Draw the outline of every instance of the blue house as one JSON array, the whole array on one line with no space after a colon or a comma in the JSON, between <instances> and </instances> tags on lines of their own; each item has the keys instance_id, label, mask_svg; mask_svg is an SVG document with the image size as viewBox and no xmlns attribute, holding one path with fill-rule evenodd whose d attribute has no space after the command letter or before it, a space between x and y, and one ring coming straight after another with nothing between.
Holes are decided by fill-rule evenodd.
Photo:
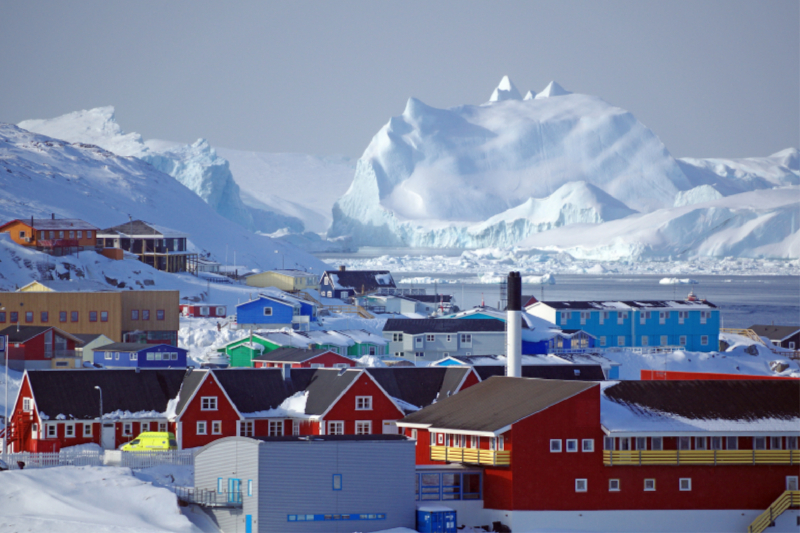
<instances>
[{"instance_id":1,"label":"blue house","mask_svg":"<svg viewBox=\"0 0 800 533\"><path fill-rule=\"evenodd\" d=\"M94 363L102 365L106 368L118 369L131 368L185 368L187 364L187 350L166 344L124 343L113 343L96 348L93 353Z\"/></svg>"},{"instance_id":2,"label":"blue house","mask_svg":"<svg viewBox=\"0 0 800 533\"><path fill-rule=\"evenodd\" d=\"M260 294L259 298L237 305L236 320L240 328L269 329L280 329L286 327L290 327L297 330L308 330L310 323L316 321L316 304L285 294L274 295Z\"/></svg>"},{"instance_id":3,"label":"blue house","mask_svg":"<svg viewBox=\"0 0 800 533\"><path fill-rule=\"evenodd\" d=\"M683 349L689 351L709 352L718 350L720 322L719 311L715 305L705 300L674 300L658 301L643 300L639 301L559 301L537 302L525 308L528 313L552 322L565 330L582 330L595 337L597 348L621 347Z\"/></svg>"}]
</instances>

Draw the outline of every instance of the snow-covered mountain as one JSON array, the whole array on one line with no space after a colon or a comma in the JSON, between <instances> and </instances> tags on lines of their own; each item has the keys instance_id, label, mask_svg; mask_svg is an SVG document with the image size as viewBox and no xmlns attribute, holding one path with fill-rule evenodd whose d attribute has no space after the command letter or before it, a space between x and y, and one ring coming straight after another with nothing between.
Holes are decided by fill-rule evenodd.
<instances>
[{"instance_id":1,"label":"snow-covered mountain","mask_svg":"<svg viewBox=\"0 0 800 533\"><path fill-rule=\"evenodd\" d=\"M293 216L245 205L240 195L239 187L233 178L227 160L219 156L204 138L190 145L154 140L144 141L138 133L124 133L115 119L114 107L109 106L70 113L51 119L21 121L18 126L24 129L73 143L93 144L118 155L137 157L176 179L195 193L224 217L248 229L270 233L285 228L301 232L304 224Z\"/></svg>"},{"instance_id":2,"label":"snow-covered mountain","mask_svg":"<svg viewBox=\"0 0 800 533\"><path fill-rule=\"evenodd\" d=\"M230 264L236 251L238 264L250 268L277 268L282 263L310 268L318 272L327 266L321 261L289 244L255 234L221 216L197 195L175 179L136 157L121 157L94 145L67 142L32 133L9 124L0 123L0 220L35 217L44 218L54 213L61 218L80 218L103 229L126 222L129 216L185 232L190 235L191 250L210 254L222 263L227 251Z\"/></svg>"},{"instance_id":3,"label":"snow-covered mountain","mask_svg":"<svg viewBox=\"0 0 800 533\"><path fill-rule=\"evenodd\" d=\"M451 238L439 243L436 235L445 235L444 227L480 224L497 215L508 224L517 213L511 210L531 200L544 201L568 183L585 182L615 199L614 206L645 212L673 205L676 193L693 187L659 139L631 114L596 97L570 93L554 83L533 98L522 100L516 87L505 77L486 105L436 109L411 97L402 115L394 117L376 135L358 162L351 189L334 205L334 220L329 236L351 235L356 243L378 245L449 246ZM531 222L527 231L550 229ZM476 241L465 246L482 246L486 243ZM565 217L558 225L570 223Z\"/></svg>"}]
</instances>

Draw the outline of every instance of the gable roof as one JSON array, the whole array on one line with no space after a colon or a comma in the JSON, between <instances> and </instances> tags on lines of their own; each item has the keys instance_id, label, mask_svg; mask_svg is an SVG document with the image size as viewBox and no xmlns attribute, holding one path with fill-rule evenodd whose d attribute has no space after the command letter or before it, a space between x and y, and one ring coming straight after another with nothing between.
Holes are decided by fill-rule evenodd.
<instances>
[{"instance_id":1,"label":"gable roof","mask_svg":"<svg viewBox=\"0 0 800 533\"><path fill-rule=\"evenodd\" d=\"M374 291L381 288L396 287L394 280L388 270L328 270L324 272L323 277L327 275L335 289L353 289L358 293Z\"/></svg>"},{"instance_id":2,"label":"gable roof","mask_svg":"<svg viewBox=\"0 0 800 533\"><path fill-rule=\"evenodd\" d=\"M139 351L166 345L164 344L132 343L113 343L111 344L104 345L94 350L100 352L141 352ZM186 349L173 346L169 347L173 349L185 352Z\"/></svg>"},{"instance_id":3,"label":"gable roof","mask_svg":"<svg viewBox=\"0 0 800 533\"><path fill-rule=\"evenodd\" d=\"M20 288L15 292L43 292L47 291L58 292L122 292L117 288L95 280L36 280ZM33 290L37 286L42 286L45 290L38 291Z\"/></svg>"},{"instance_id":4,"label":"gable roof","mask_svg":"<svg viewBox=\"0 0 800 533\"><path fill-rule=\"evenodd\" d=\"M497 435L508 430L512 424L591 388L600 386L596 383L587 382L500 377L492 377L487 380L468 388L449 398L441 399L436 403L406 417L397 423L399 427L405 425Z\"/></svg>"},{"instance_id":5,"label":"gable roof","mask_svg":"<svg viewBox=\"0 0 800 533\"><path fill-rule=\"evenodd\" d=\"M454 297L452 295L448 294L428 295L424 294L403 294L402 297L409 300L412 300L424 303L450 303Z\"/></svg>"},{"instance_id":6,"label":"gable roof","mask_svg":"<svg viewBox=\"0 0 800 533\"><path fill-rule=\"evenodd\" d=\"M117 411L166 413L168 401L176 397L180 389L185 370L144 370L137 371L129 370L56 370L27 370L26 374L31 386L37 409L52 420L62 413L68 419L94 419L98 417L100 406L100 393L94 387L99 386L102 391L104 416Z\"/></svg>"},{"instance_id":7,"label":"gable roof","mask_svg":"<svg viewBox=\"0 0 800 533\"><path fill-rule=\"evenodd\" d=\"M468 367L389 367L383 368L378 367L365 369L390 396L413 406L420 408L430 405L438 399L445 398L456 394L467 375L472 369Z\"/></svg>"},{"instance_id":8,"label":"gable roof","mask_svg":"<svg viewBox=\"0 0 800 533\"><path fill-rule=\"evenodd\" d=\"M627 301L540 301L532 305L542 305L546 306L559 310L591 310L624 311L638 309L648 309L652 308L661 309L699 309L716 308L717 306L710 302L705 300L631 300Z\"/></svg>"},{"instance_id":9,"label":"gable roof","mask_svg":"<svg viewBox=\"0 0 800 533\"><path fill-rule=\"evenodd\" d=\"M409 334L442 333L481 332L504 332L506 327L503 321L492 319L470 319L466 320L460 319L396 319L392 318L387 320L383 328L383 332L398 331Z\"/></svg>"},{"instance_id":10,"label":"gable roof","mask_svg":"<svg viewBox=\"0 0 800 533\"><path fill-rule=\"evenodd\" d=\"M282 347L267 353L255 357L253 360L274 362L301 363L309 360L326 353L330 353L338 355L327 349L307 349L286 347Z\"/></svg>"},{"instance_id":11,"label":"gable roof","mask_svg":"<svg viewBox=\"0 0 800 533\"><path fill-rule=\"evenodd\" d=\"M348 369L343 371L336 369L316 369L305 389L308 393L306 408L306 415L323 415L338 399L363 373L363 369Z\"/></svg>"},{"instance_id":12,"label":"gable roof","mask_svg":"<svg viewBox=\"0 0 800 533\"><path fill-rule=\"evenodd\" d=\"M137 237L141 238L148 237L173 238L187 238L189 235L180 231L172 229L159 225L150 223L140 220L136 220L98 231L103 235L118 235L122 237Z\"/></svg>"},{"instance_id":13,"label":"gable roof","mask_svg":"<svg viewBox=\"0 0 800 533\"><path fill-rule=\"evenodd\" d=\"M74 335L64 331L54 326L22 326L12 325L0 331L0 336L7 335L9 343L24 343L42 334L51 329L56 331L59 335L81 344L85 343L81 339Z\"/></svg>"},{"instance_id":14,"label":"gable roof","mask_svg":"<svg viewBox=\"0 0 800 533\"><path fill-rule=\"evenodd\" d=\"M31 219L15 219L0 226L1 228L14 222L19 222L37 230L94 230L99 229L94 226L80 219L74 219L34 218L31 225Z\"/></svg>"},{"instance_id":15,"label":"gable roof","mask_svg":"<svg viewBox=\"0 0 800 533\"><path fill-rule=\"evenodd\" d=\"M795 334L800 331L800 326L751 325L749 329L755 332L759 336L768 338L771 340L783 340Z\"/></svg>"},{"instance_id":16,"label":"gable roof","mask_svg":"<svg viewBox=\"0 0 800 533\"><path fill-rule=\"evenodd\" d=\"M605 377L601 365L577 364L558 364L554 365L522 365L522 377L527 378L552 379L571 381L604 381ZM506 367L498 365L479 365L474 368L482 382L494 376L504 376L506 371Z\"/></svg>"}]
</instances>

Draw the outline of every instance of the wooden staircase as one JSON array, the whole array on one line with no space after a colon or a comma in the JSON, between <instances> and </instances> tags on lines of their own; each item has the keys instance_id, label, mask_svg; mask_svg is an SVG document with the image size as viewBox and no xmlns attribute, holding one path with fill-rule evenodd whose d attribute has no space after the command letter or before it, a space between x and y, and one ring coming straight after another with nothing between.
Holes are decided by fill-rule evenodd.
<instances>
[{"instance_id":1,"label":"wooden staircase","mask_svg":"<svg viewBox=\"0 0 800 533\"><path fill-rule=\"evenodd\" d=\"M748 533L761 533L771 525L778 516L791 507L800 507L800 490L786 490L770 506L767 510L766 510L753 521L748 528Z\"/></svg>"}]
</instances>

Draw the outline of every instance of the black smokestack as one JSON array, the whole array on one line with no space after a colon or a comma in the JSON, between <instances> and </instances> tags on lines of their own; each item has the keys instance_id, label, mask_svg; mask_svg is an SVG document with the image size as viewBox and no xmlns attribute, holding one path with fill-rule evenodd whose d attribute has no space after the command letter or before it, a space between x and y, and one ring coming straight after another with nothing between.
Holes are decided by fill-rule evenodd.
<instances>
[{"instance_id":1,"label":"black smokestack","mask_svg":"<svg viewBox=\"0 0 800 533\"><path fill-rule=\"evenodd\" d=\"M510 272L508 276L508 302L507 311L520 311L522 303L521 300L521 277L520 273L515 271L516 272Z\"/></svg>"}]
</instances>

